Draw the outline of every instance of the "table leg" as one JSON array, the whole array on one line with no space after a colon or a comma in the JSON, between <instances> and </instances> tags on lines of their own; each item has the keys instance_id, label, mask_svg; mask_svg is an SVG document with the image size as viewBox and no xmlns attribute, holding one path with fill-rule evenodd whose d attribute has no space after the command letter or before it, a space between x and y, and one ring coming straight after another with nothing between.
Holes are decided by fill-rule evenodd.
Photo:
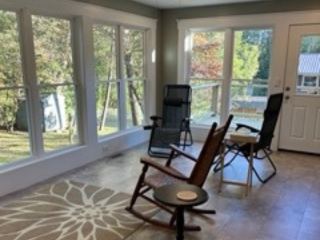
<instances>
[{"instance_id":1,"label":"table leg","mask_svg":"<svg viewBox=\"0 0 320 240\"><path fill-rule=\"evenodd\" d=\"M183 240L184 238L183 234L184 228L184 207L180 207L182 206L176 208L177 212L176 229L176 240Z\"/></svg>"}]
</instances>

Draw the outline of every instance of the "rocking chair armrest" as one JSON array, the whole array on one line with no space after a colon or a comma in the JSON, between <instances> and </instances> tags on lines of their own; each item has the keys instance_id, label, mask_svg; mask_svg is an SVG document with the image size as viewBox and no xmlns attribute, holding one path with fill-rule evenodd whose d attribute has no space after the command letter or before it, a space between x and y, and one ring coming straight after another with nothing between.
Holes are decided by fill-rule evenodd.
<instances>
[{"instance_id":1,"label":"rocking chair armrest","mask_svg":"<svg viewBox=\"0 0 320 240\"><path fill-rule=\"evenodd\" d=\"M189 179L181 173L174 169L169 167L164 166L156 162L151 160L151 159L143 157L141 157L140 162L143 164L147 165L156 169L168 175L181 180L186 181Z\"/></svg>"},{"instance_id":2,"label":"rocking chair armrest","mask_svg":"<svg viewBox=\"0 0 320 240\"><path fill-rule=\"evenodd\" d=\"M250 130L250 131L255 133L259 132L259 130L253 127L243 124L237 123L236 126L237 124L236 130L240 129L241 128L246 128Z\"/></svg>"},{"instance_id":3,"label":"rocking chair armrest","mask_svg":"<svg viewBox=\"0 0 320 240\"><path fill-rule=\"evenodd\" d=\"M178 153L178 154L183 156L195 162L197 161L197 158L186 152L178 148L176 145L170 144L170 147L173 151Z\"/></svg>"}]
</instances>

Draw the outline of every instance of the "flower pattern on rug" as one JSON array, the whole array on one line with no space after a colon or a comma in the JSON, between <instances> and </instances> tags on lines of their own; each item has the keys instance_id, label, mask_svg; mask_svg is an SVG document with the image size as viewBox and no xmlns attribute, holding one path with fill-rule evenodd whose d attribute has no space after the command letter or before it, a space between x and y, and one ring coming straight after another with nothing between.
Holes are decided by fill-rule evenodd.
<instances>
[{"instance_id":1,"label":"flower pattern on rug","mask_svg":"<svg viewBox=\"0 0 320 240\"><path fill-rule=\"evenodd\" d=\"M117 240L126 238L128 236L143 223L125 210L129 203L131 196L128 194L72 181L65 181L53 185L48 188L36 192L22 199L7 206L0 208L0 239L3 240ZM140 201L136 207L145 214L154 214L157 209L149 204L145 201Z\"/></svg>"}]
</instances>

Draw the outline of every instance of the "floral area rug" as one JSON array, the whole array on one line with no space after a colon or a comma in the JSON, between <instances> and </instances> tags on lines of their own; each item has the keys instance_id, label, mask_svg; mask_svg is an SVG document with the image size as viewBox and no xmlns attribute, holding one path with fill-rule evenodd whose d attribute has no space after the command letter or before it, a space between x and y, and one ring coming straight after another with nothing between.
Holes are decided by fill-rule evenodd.
<instances>
[{"instance_id":1,"label":"floral area rug","mask_svg":"<svg viewBox=\"0 0 320 240\"><path fill-rule=\"evenodd\" d=\"M72 181L62 181L47 188L36 192L7 206L0 208L0 239L3 240L117 240L124 239L144 223L139 220L125 210L129 203L131 196L128 194ZM156 213L158 209L144 201L140 201L135 206L140 212L151 215Z\"/></svg>"}]
</instances>

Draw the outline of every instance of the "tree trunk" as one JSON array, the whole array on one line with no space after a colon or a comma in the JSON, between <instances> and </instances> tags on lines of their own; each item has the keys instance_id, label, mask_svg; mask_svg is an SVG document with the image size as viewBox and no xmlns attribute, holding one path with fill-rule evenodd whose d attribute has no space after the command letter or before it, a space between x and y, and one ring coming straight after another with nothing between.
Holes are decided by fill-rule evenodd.
<instances>
[{"instance_id":1,"label":"tree trunk","mask_svg":"<svg viewBox=\"0 0 320 240\"><path fill-rule=\"evenodd\" d=\"M105 127L105 123L107 116L108 108L110 99L111 89L110 83L107 83L106 92L103 108L103 111L101 117L99 129L100 131ZM112 73L113 61L111 61L109 67L108 75L108 80L112 79ZM111 44L110 49L111 54L113 51L113 44Z\"/></svg>"},{"instance_id":2,"label":"tree trunk","mask_svg":"<svg viewBox=\"0 0 320 240\"><path fill-rule=\"evenodd\" d=\"M99 129L100 131L105 127L105 123L107 116L108 108L110 97L111 90L110 89L110 83L107 83L106 89L106 93L104 102L103 111L101 117Z\"/></svg>"},{"instance_id":3,"label":"tree trunk","mask_svg":"<svg viewBox=\"0 0 320 240\"><path fill-rule=\"evenodd\" d=\"M134 97L133 88L134 88L132 82L130 81L128 81L128 89L129 99L129 103L131 110L132 122L133 126L137 126L138 124L137 111ZM129 79L133 77L133 70L131 64L131 57L132 57L131 53L129 53L125 55L125 63L126 67L127 77Z\"/></svg>"}]
</instances>

